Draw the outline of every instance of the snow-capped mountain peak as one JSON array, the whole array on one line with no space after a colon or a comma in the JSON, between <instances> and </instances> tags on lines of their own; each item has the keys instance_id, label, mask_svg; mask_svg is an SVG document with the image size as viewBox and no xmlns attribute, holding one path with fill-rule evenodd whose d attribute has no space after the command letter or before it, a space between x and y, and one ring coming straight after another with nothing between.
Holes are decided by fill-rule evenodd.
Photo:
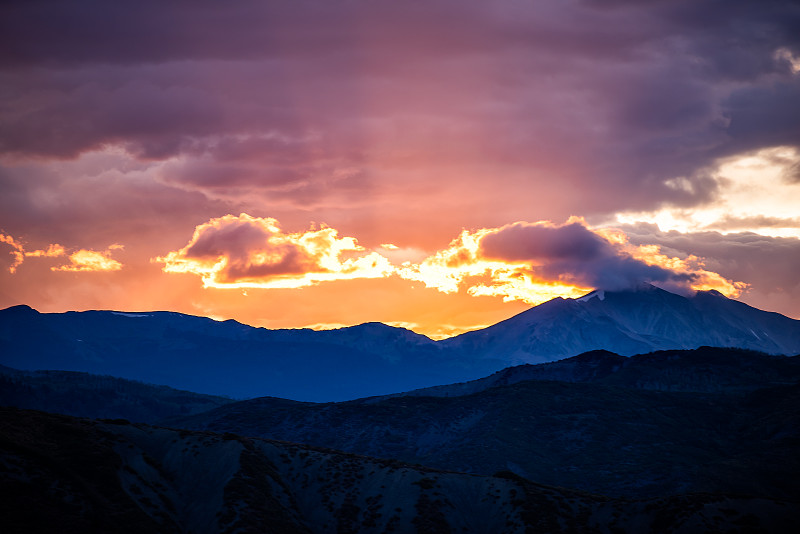
<instances>
[{"instance_id":1,"label":"snow-capped mountain peak","mask_svg":"<svg viewBox=\"0 0 800 534\"><path fill-rule=\"evenodd\" d=\"M617 291L596 290L576 299L554 299L483 330L466 333L444 341L448 346L457 347L477 357L502 359L510 364L535 363L560 359L591 350L603 349L624 355L630 355L668 349L690 349L702 346L735 347L757 350L773 354L795 354L800 352L800 321L777 314L760 310L726 297L716 291L700 291L690 296L682 296L648 284Z\"/></svg>"}]
</instances>

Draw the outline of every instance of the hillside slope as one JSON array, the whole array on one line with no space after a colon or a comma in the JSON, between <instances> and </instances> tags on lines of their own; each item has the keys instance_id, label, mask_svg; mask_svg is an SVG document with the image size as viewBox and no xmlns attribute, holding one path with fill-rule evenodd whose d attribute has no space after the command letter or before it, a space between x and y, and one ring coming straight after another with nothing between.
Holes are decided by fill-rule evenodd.
<instances>
[{"instance_id":1,"label":"hillside slope","mask_svg":"<svg viewBox=\"0 0 800 534\"><path fill-rule=\"evenodd\" d=\"M300 442L379 457L390 457L440 468L485 474L507 469L538 482L615 496L662 496L688 492L730 492L800 500L800 488L794 483L800 476L800 367L796 358L774 357L757 353L713 349L710 356L705 350L681 352L676 359L665 352L631 359L628 366L611 371L621 357L610 354L581 363L581 358L533 367L572 367L573 378L582 376L575 368L584 367L583 381L555 381L549 372L542 372L544 379L515 381L456 396L401 395L325 404L298 403L268 397L231 404L202 414L168 421L170 425ZM712 362L724 359L726 352L731 354L727 365ZM607 369L592 378L590 370Z\"/></svg>"},{"instance_id":2,"label":"hillside slope","mask_svg":"<svg viewBox=\"0 0 800 534\"><path fill-rule=\"evenodd\" d=\"M233 402L231 399L179 390L167 387L147 384L113 377L66 371L23 371L0 366L0 406L17 407L91 418L122 418L137 422L153 423L168 417L183 416L206 411Z\"/></svg>"},{"instance_id":3,"label":"hillside slope","mask_svg":"<svg viewBox=\"0 0 800 534\"><path fill-rule=\"evenodd\" d=\"M765 532L792 532L800 528L797 503L719 495L695 495L636 501L602 498L569 490L538 485L510 474L483 477L440 471L280 442L110 422L96 422L36 412L0 409L0 504L4 532L153 532L198 534L224 532L317 533L355 532L484 533L564 532L587 533L666 532L675 533L760 531Z\"/></svg>"}]
</instances>

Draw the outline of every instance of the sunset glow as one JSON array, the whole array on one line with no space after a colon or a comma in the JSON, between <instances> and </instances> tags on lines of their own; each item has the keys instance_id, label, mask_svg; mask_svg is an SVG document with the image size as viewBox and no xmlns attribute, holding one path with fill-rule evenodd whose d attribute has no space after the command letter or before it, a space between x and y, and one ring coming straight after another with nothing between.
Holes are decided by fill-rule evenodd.
<instances>
[{"instance_id":1,"label":"sunset glow","mask_svg":"<svg viewBox=\"0 0 800 534\"><path fill-rule=\"evenodd\" d=\"M170 310L274 328L324 327L378 321L441 337L492 324L554 297L576 298L596 288L623 289L646 281L677 292L712 289L755 306L800 319L800 46L795 36L796 4L745 2L726 10L715 2L471 2L252 2L78 2L12 3L0 9L0 308L23 303L45 312L91 309Z\"/></svg>"},{"instance_id":2,"label":"sunset glow","mask_svg":"<svg viewBox=\"0 0 800 534\"><path fill-rule=\"evenodd\" d=\"M572 217L563 226L544 221L533 223L518 222L498 228L464 231L445 248L417 263L407 261L397 266L376 251L368 252L352 237L339 237L336 229L328 227L296 233L283 233L278 220L241 214L213 219L197 227L188 245L152 261L164 264L163 272L191 274L201 277L204 288L227 289L294 289L326 282L395 276L408 281L415 281L445 294L463 293L471 296L500 297L505 302L520 301L532 306L557 297L576 298L596 288L621 290L638 281L654 282L675 290L717 290L728 296L737 297L747 284L732 281L705 269L702 259L695 256L680 258L664 255L657 245L631 245L622 230L608 228L591 230L582 218ZM324 324L312 325L317 328L341 327L342 323ZM395 250L382 244L382 249Z\"/></svg>"}]
</instances>

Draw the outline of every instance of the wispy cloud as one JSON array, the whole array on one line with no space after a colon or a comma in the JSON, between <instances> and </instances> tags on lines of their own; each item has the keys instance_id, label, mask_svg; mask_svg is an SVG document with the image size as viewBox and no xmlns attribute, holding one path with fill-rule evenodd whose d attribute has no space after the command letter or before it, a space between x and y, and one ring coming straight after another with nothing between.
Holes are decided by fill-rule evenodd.
<instances>
[{"instance_id":1,"label":"wispy cloud","mask_svg":"<svg viewBox=\"0 0 800 534\"><path fill-rule=\"evenodd\" d=\"M22 242L10 235L0 234L0 242L8 244L12 247L11 254L15 258L8 271L13 274L27 258L57 258L66 256L70 263L51 267L52 271L90 272L119 270L124 266L120 262L110 257L112 251L122 249L122 245L112 244L104 251L98 251L82 249L70 253L60 244L50 244L44 249L26 251Z\"/></svg>"}]
</instances>

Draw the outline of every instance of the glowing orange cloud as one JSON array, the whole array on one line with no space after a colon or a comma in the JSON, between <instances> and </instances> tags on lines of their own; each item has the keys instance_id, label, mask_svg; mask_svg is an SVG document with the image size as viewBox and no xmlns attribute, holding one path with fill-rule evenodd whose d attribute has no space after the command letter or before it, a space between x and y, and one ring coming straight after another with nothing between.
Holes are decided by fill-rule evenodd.
<instances>
[{"instance_id":1,"label":"glowing orange cloud","mask_svg":"<svg viewBox=\"0 0 800 534\"><path fill-rule=\"evenodd\" d=\"M65 248L58 244L49 244L46 250L37 250L28 252L24 252L26 257L57 257L62 256L66 254Z\"/></svg>"},{"instance_id":2,"label":"glowing orange cloud","mask_svg":"<svg viewBox=\"0 0 800 534\"><path fill-rule=\"evenodd\" d=\"M9 273L14 273L19 265L23 263L25 255L23 246L11 236L0 233L0 241L11 246L13 250L9 253L14 257L14 261L9 268Z\"/></svg>"},{"instance_id":3,"label":"glowing orange cloud","mask_svg":"<svg viewBox=\"0 0 800 534\"><path fill-rule=\"evenodd\" d=\"M728 280L716 273L706 270L701 259L696 257L680 258L666 256L654 245L632 246L623 231L612 229L591 229L582 218L573 217L559 225L544 221L533 223L519 222L496 228L463 231L447 248L416 262L407 261L398 266L377 252L368 252L351 237L340 237L335 229L327 227L296 233L283 233L277 220L241 214L212 219L196 227L193 237L185 247L152 260L164 264L163 271L170 273L190 273L201 277L205 288L298 288L325 281L396 276L405 280L416 281L447 294L463 291L472 296L495 296L507 301L520 301L534 305L556 297L577 297L595 288L622 289L645 281L676 289L716 289L727 295L737 296L746 285ZM382 244L383 248L391 258L393 245Z\"/></svg>"},{"instance_id":4,"label":"glowing orange cloud","mask_svg":"<svg viewBox=\"0 0 800 534\"><path fill-rule=\"evenodd\" d=\"M117 245L113 245L107 251L101 252L83 249L69 255L70 264L50 268L55 271L82 272L111 271L119 270L123 267L121 263L109 257L110 251L121 246Z\"/></svg>"},{"instance_id":5,"label":"glowing orange cloud","mask_svg":"<svg viewBox=\"0 0 800 534\"><path fill-rule=\"evenodd\" d=\"M54 271L90 272L95 271L114 271L123 268L121 263L109 257L112 250L121 249L123 245L113 244L105 251L101 252L85 249L81 249L68 256L70 264L50 268ZM53 258L67 255L66 249L62 245L56 244L51 244L45 249L39 249L31 251L26 251L23 244L9 235L0 234L0 242L8 244L14 249L10 252L14 257L14 261L8 271L13 274L26 258L33 257L44 257Z\"/></svg>"},{"instance_id":6,"label":"glowing orange cloud","mask_svg":"<svg viewBox=\"0 0 800 534\"><path fill-rule=\"evenodd\" d=\"M438 252L417 264L405 263L397 272L404 278L421 282L444 293L454 293L464 288L472 296L500 296L506 301L518 300L534 305L558 296L574 298L594 288L620 289L642 282L653 282L668 288L702 290L715 289L728 296L738 296L747 284L728 280L716 273L707 270L699 257L676 258L662 254L658 245L632 246L623 231L612 229L590 229L582 218L572 217L560 226L544 220L536 223L518 222L500 227L463 232L447 249Z\"/></svg>"},{"instance_id":7,"label":"glowing orange cloud","mask_svg":"<svg viewBox=\"0 0 800 534\"><path fill-rule=\"evenodd\" d=\"M496 232L500 229L482 229L472 232L464 230L458 238L451 242L448 248L438 252L417 264L406 263L398 270L398 274L404 278L421 282L427 287L434 288L444 293L454 293L463 288L472 296L500 296L505 301L522 301L532 305L538 304L559 296L566 297L577 297L591 290L591 287L567 283L557 280L548 280L535 276L532 271L530 261L495 258L486 258L481 249L481 243L486 236Z\"/></svg>"},{"instance_id":8,"label":"glowing orange cloud","mask_svg":"<svg viewBox=\"0 0 800 534\"><path fill-rule=\"evenodd\" d=\"M228 215L210 220L196 227L193 237L185 247L153 260L164 264L163 271L171 273L191 273L202 277L204 287L225 288L297 288L332 280L385 277L395 271L389 260L375 252L368 253L351 237L340 237L335 229L328 227L296 233L283 233L276 219L254 217L243 213L238 216Z\"/></svg>"}]
</instances>

